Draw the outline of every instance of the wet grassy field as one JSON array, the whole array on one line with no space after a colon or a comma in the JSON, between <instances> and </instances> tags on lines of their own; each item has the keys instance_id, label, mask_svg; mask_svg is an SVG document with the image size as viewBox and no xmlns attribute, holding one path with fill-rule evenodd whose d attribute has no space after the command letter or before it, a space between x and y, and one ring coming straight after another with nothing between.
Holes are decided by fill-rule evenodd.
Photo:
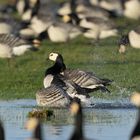
<instances>
[{"instance_id":1,"label":"wet grassy field","mask_svg":"<svg viewBox=\"0 0 140 140\"><path fill-rule=\"evenodd\" d=\"M140 50L134 49L129 46L125 55L118 54L118 40L122 34L124 34L138 25L139 25L139 21L130 20L123 18L117 18L119 19L114 19L117 24L118 28L119 28L120 36L116 37L109 38L101 40L97 43L92 40L87 39L82 36L79 37L66 43L53 43L48 40L42 42L40 49L36 52L28 52L22 56L13 58L8 66L8 61L4 59L0 59L0 99L8 99L31 98L35 98L35 94L38 89L43 87L43 79L45 70L50 67L53 63L45 60L50 52L57 52L61 53L64 57L65 62L68 68L77 68L88 71L92 71L100 77L112 79L114 82L109 88L111 92L109 95L108 93L104 94L97 92L93 93L94 96L97 96L102 98L127 97L131 94L132 91L139 90L139 86L140 82L139 80L140 70Z\"/></svg>"}]
</instances>

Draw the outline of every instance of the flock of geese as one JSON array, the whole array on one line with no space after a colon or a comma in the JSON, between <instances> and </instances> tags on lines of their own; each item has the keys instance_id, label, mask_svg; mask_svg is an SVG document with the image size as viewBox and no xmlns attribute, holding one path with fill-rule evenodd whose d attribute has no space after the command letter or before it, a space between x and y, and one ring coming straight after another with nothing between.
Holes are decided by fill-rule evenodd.
<instances>
[{"instance_id":1,"label":"flock of geese","mask_svg":"<svg viewBox=\"0 0 140 140\"><path fill-rule=\"evenodd\" d=\"M84 120L82 108L81 101L76 96L71 102L70 107L70 111L71 113L74 117L74 129L69 139L67 140L85 140L89 138L85 138L83 129L84 125ZM28 131L32 131L32 138L29 139L31 140L43 140L43 137L42 124L40 120L36 118L29 118L26 123L25 126L25 127ZM138 110L138 115L136 123L130 135L130 140L139 140L140 138L140 93L135 91L131 97L131 102L137 106ZM4 128L1 122L0 123L0 140L5 140L5 135Z\"/></svg>"},{"instance_id":2,"label":"flock of geese","mask_svg":"<svg viewBox=\"0 0 140 140\"><path fill-rule=\"evenodd\" d=\"M12 0L11 4L7 4L0 6L0 58L10 58L15 55L18 56L24 54L28 50L34 48L35 50L39 47L42 40L48 39L54 42L66 42L77 37L77 36L82 35L87 38L94 40L96 40L119 35L119 30L114 22L111 17L115 18L116 17L122 17L124 16L131 19L136 20L140 19L140 0L79 0L69 0L68 2L64 2L60 4L53 3L55 2L50 2L46 3L42 0ZM119 42L120 47L119 52L122 53L126 50L125 46L129 44L135 48L140 48L140 28L139 26L134 29L130 30L127 35L123 35ZM14 16L16 12L17 16Z\"/></svg>"}]
</instances>

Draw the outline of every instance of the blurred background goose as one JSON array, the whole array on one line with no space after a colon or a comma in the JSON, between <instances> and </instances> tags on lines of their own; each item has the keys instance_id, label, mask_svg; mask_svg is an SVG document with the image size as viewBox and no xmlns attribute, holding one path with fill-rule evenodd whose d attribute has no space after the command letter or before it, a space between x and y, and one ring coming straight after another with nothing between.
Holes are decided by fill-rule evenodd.
<instances>
[{"instance_id":1,"label":"blurred background goose","mask_svg":"<svg viewBox=\"0 0 140 140\"><path fill-rule=\"evenodd\" d=\"M86 72L78 69L74 70L73 70L66 68L62 55L58 53L51 53L50 52L49 57L50 60L55 62L55 64L53 64L57 67L53 70L58 70L59 68L59 71L57 71L67 79L74 82L74 83L82 88L84 88L88 91L86 92L92 92L92 91L100 89L104 91L110 91L105 87L108 85L110 85L111 81L112 80L107 79L103 79L99 78L94 74L91 72Z\"/></svg>"},{"instance_id":2,"label":"blurred background goose","mask_svg":"<svg viewBox=\"0 0 140 140\"><path fill-rule=\"evenodd\" d=\"M119 16L122 16L123 14L123 1L121 0L90 0L90 2L92 5L96 5L109 11L115 14L113 15L117 17Z\"/></svg>"},{"instance_id":3,"label":"blurred background goose","mask_svg":"<svg viewBox=\"0 0 140 140\"><path fill-rule=\"evenodd\" d=\"M75 38L79 35L82 34L82 28L75 26L71 24L68 24L60 22L55 22L55 23L49 26L47 30L49 38L52 42L67 42L67 41Z\"/></svg>"},{"instance_id":4,"label":"blurred background goose","mask_svg":"<svg viewBox=\"0 0 140 140\"><path fill-rule=\"evenodd\" d=\"M15 37L14 35L10 34L0 34L0 57L3 58L12 58L12 56L19 56L23 54L30 49L36 50L38 48L33 47L32 44L33 43L26 42L26 41L19 38L20 37Z\"/></svg>"},{"instance_id":5,"label":"blurred background goose","mask_svg":"<svg viewBox=\"0 0 140 140\"><path fill-rule=\"evenodd\" d=\"M5 134L3 126L1 120L0 122L0 140L5 140Z\"/></svg>"},{"instance_id":6,"label":"blurred background goose","mask_svg":"<svg viewBox=\"0 0 140 140\"><path fill-rule=\"evenodd\" d=\"M46 17L47 16L41 15L41 17L37 16L35 16L31 19L30 23L27 27L23 28L19 31L19 36L25 39L29 39L36 38L40 40L40 41L44 39L47 39L48 35L47 37L47 29L52 23L51 19Z\"/></svg>"},{"instance_id":7,"label":"blurred background goose","mask_svg":"<svg viewBox=\"0 0 140 140\"><path fill-rule=\"evenodd\" d=\"M125 17L136 20L140 19L140 1L138 0L126 0L123 5L124 5L124 12L123 13Z\"/></svg>"},{"instance_id":8,"label":"blurred background goose","mask_svg":"<svg viewBox=\"0 0 140 140\"><path fill-rule=\"evenodd\" d=\"M32 131L33 133L32 138L27 139L29 140L43 140L42 132L42 128L40 127L42 127L39 119L35 118L29 118L25 124L25 128L29 131Z\"/></svg>"},{"instance_id":9,"label":"blurred background goose","mask_svg":"<svg viewBox=\"0 0 140 140\"><path fill-rule=\"evenodd\" d=\"M88 38L99 39L106 38L112 36L116 36L118 35L118 31L116 26L114 22L110 20L105 20L100 18L94 17L86 17L88 18L83 18L79 23L80 27L87 28L87 31L84 32L83 35Z\"/></svg>"},{"instance_id":10,"label":"blurred background goose","mask_svg":"<svg viewBox=\"0 0 140 140\"><path fill-rule=\"evenodd\" d=\"M69 2L63 3L59 9L58 9L57 13L59 16L63 16L62 17L71 15L76 14L79 19L85 18L88 17L99 17L104 19L108 19L109 17L109 13L107 11L100 7L93 5L95 6L91 5L88 1L78 1L70 0Z\"/></svg>"},{"instance_id":11,"label":"blurred background goose","mask_svg":"<svg viewBox=\"0 0 140 140\"><path fill-rule=\"evenodd\" d=\"M126 46L130 45L132 47L138 49L140 48L140 26L138 26L138 27L134 29L129 31L127 35L123 35L119 41L119 49L120 51L122 47L122 50L126 50Z\"/></svg>"},{"instance_id":12,"label":"blurred background goose","mask_svg":"<svg viewBox=\"0 0 140 140\"><path fill-rule=\"evenodd\" d=\"M138 114L136 124L134 127L130 137L130 140L139 140L140 138L140 92L134 92L132 96L131 97L131 101L138 109Z\"/></svg>"},{"instance_id":13,"label":"blurred background goose","mask_svg":"<svg viewBox=\"0 0 140 140\"><path fill-rule=\"evenodd\" d=\"M132 30L128 33L128 36L130 44L133 48L140 48L140 26Z\"/></svg>"},{"instance_id":14,"label":"blurred background goose","mask_svg":"<svg viewBox=\"0 0 140 140\"><path fill-rule=\"evenodd\" d=\"M17 36L19 34L19 30L23 28L27 27L28 24L24 23L18 19L16 19L16 18L6 14L5 15L1 15L0 18L0 34L13 34Z\"/></svg>"},{"instance_id":15,"label":"blurred background goose","mask_svg":"<svg viewBox=\"0 0 140 140\"><path fill-rule=\"evenodd\" d=\"M78 5L78 2L72 0L71 2L70 0L70 6L69 6L71 9L71 13L66 14L62 14L62 21L66 23L72 23L72 24L80 26L82 29L83 27L83 35L88 38L97 39L101 38L100 39L112 36L116 36L118 35L118 31L117 27L114 22L110 19L109 20L108 16L104 16L104 18L99 16L98 15L95 11L97 11L96 9L100 7L95 7L95 8L89 4L80 3L80 5ZM91 7L92 11L93 9L96 10L92 12L96 15L92 15L92 13L90 10L88 15L86 12L85 16L79 16L79 13L76 9L78 6L80 7L89 6L89 7L84 9L89 10ZM102 12L105 14L106 12L107 11ZM78 9L82 9L84 8L80 8ZM80 13L84 13L82 12L80 12ZM100 9L99 11L101 11ZM73 6L74 5L76 6Z\"/></svg>"},{"instance_id":16,"label":"blurred background goose","mask_svg":"<svg viewBox=\"0 0 140 140\"><path fill-rule=\"evenodd\" d=\"M37 14L39 10L40 6L40 0L17 0L15 4L16 6L16 8L18 12L21 17L22 21L29 22L33 16Z\"/></svg>"}]
</instances>

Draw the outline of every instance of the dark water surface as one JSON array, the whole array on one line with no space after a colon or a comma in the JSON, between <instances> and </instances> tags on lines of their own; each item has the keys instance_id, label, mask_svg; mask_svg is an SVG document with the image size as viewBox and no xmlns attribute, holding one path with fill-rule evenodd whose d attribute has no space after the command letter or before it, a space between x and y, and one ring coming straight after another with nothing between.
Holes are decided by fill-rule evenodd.
<instances>
[{"instance_id":1,"label":"dark water surface","mask_svg":"<svg viewBox=\"0 0 140 140\"><path fill-rule=\"evenodd\" d=\"M137 110L131 105L127 99L125 99L121 101L115 101L95 99L96 105L92 108L86 108L84 109L85 123L84 130L86 137L90 139L105 140L129 140L129 137L134 126L136 121L137 115ZM24 140L28 138L30 138L32 133L25 130L24 125L27 119L27 115L29 111L30 111L34 108L36 108L36 101L34 100L16 100L14 101L0 101L0 117L4 124L4 126L6 133L6 140ZM54 110L55 116L56 117L50 120L51 121L44 122L43 127L44 139L47 140L67 140L70 136L73 130L73 118L70 114L68 109L56 109Z\"/></svg>"}]
</instances>

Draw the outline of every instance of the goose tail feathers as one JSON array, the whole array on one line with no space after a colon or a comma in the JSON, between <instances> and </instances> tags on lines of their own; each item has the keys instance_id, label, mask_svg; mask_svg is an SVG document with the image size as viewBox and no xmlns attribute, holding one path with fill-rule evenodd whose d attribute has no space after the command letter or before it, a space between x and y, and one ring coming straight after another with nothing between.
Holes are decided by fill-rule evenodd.
<instances>
[{"instance_id":1,"label":"goose tail feathers","mask_svg":"<svg viewBox=\"0 0 140 140\"><path fill-rule=\"evenodd\" d=\"M110 85L113 81L114 80L106 79L101 79L103 82L104 87L105 86Z\"/></svg>"}]
</instances>

